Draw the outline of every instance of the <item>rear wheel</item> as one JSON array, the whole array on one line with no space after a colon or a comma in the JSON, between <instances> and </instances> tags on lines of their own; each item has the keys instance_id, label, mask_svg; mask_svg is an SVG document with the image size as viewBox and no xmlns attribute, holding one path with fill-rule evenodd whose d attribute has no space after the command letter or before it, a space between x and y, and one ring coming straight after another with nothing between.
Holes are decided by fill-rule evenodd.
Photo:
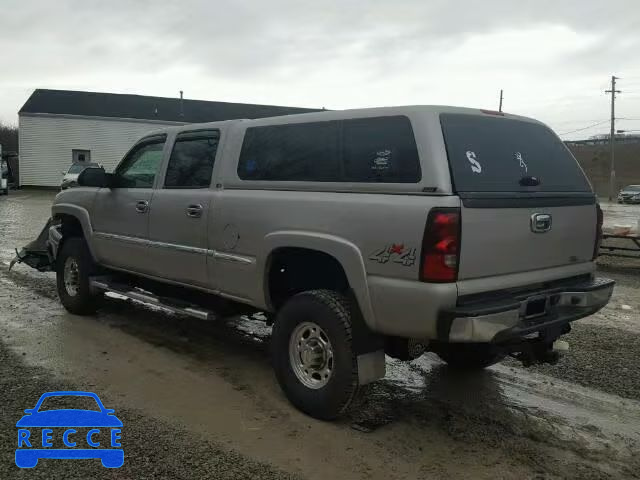
<instances>
[{"instance_id":1,"label":"rear wheel","mask_svg":"<svg viewBox=\"0 0 640 480\"><path fill-rule=\"evenodd\" d=\"M302 411L313 417L327 420L336 418L345 412L357 394L358 388L357 360L352 347L351 314L349 301L341 294L327 290L314 290L297 294L287 301L278 314L273 330L272 339L272 354L275 373L280 385L290 402Z\"/></svg>"},{"instance_id":2,"label":"rear wheel","mask_svg":"<svg viewBox=\"0 0 640 480\"><path fill-rule=\"evenodd\" d=\"M79 315L86 315L94 313L100 296L91 292L89 278L97 269L84 239L75 236L64 241L57 259L57 289L60 300L63 305L69 312Z\"/></svg>"},{"instance_id":3,"label":"rear wheel","mask_svg":"<svg viewBox=\"0 0 640 480\"><path fill-rule=\"evenodd\" d=\"M450 368L458 370L480 370L499 362L504 358L503 354L497 353L492 345L484 344L464 344L449 344L441 346L436 352L447 364Z\"/></svg>"}]
</instances>

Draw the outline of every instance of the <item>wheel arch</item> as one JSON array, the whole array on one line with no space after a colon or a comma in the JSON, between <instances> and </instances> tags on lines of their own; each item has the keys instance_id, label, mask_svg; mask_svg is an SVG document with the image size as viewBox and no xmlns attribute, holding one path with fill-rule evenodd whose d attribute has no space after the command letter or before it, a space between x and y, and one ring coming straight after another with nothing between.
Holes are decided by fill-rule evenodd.
<instances>
[{"instance_id":1,"label":"wheel arch","mask_svg":"<svg viewBox=\"0 0 640 480\"><path fill-rule=\"evenodd\" d=\"M73 204L56 204L52 206L52 218L62 222L64 229L65 221L70 226L72 234L79 233L83 236L91 254L94 260L97 258L94 251L92 242L93 232L88 211L84 208ZM63 236L58 247L58 251L61 248L62 244L69 235L63 230Z\"/></svg>"},{"instance_id":2,"label":"wheel arch","mask_svg":"<svg viewBox=\"0 0 640 480\"><path fill-rule=\"evenodd\" d=\"M334 260L341 268L357 302L364 320L368 327L374 330L375 320L368 290L366 272L363 259L360 251L356 245L346 239L332 235L314 232L298 231L280 231L267 235L263 243L265 250L264 255L259 256L262 260L258 265L258 272L261 272L263 281L264 303L273 311L275 306L272 300L270 290L270 272L277 255L285 249L296 249L300 251L307 251L313 254L323 254Z\"/></svg>"}]
</instances>

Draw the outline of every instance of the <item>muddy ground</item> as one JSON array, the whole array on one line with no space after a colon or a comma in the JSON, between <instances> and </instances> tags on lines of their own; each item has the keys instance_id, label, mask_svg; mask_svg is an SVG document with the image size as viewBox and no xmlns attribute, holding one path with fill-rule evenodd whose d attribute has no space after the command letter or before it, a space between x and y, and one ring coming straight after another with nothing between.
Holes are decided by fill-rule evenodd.
<instances>
[{"instance_id":1,"label":"muddy ground","mask_svg":"<svg viewBox=\"0 0 640 480\"><path fill-rule=\"evenodd\" d=\"M477 375L455 375L431 354L409 363L387 359L387 378L373 385L348 418L332 423L315 421L292 408L279 390L268 363L269 328L254 320L238 318L209 324L110 298L96 317L79 317L67 314L56 299L54 275L38 273L23 266L6 271L13 249L34 238L47 217L52 193L25 191L0 198L0 447L0 478L291 478L467 478L471 479L640 478L640 264L640 260L601 260L601 271L619 282L610 305L597 315L578 321L567 338L572 348L558 365L525 369L508 360ZM42 460L33 471L21 471L11 462L17 439L15 423L45 390L74 389L95 391L123 422L124 468L106 471L97 460L72 461ZM640 208L631 206L613 206L608 221L632 223Z\"/></svg>"}]
</instances>

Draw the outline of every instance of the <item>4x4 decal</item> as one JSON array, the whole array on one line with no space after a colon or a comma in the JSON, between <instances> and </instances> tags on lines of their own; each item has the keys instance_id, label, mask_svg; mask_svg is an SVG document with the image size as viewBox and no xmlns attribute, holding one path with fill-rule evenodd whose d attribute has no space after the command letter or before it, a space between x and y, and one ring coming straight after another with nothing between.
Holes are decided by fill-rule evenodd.
<instances>
[{"instance_id":1,"label":"4x4 decal","mask_svg":"<svg viewBox=\"0 0 640 480\"><path fill-rule=\"evenodd\" d=\"M382 264L388 263L389 261L406 266L411 266L415 264L416 258L416 249L405 247L404 244L394 244L386 245L386 246L374 252L369 256L369 260L376 261Z\"/></svg>"}]
</instances>

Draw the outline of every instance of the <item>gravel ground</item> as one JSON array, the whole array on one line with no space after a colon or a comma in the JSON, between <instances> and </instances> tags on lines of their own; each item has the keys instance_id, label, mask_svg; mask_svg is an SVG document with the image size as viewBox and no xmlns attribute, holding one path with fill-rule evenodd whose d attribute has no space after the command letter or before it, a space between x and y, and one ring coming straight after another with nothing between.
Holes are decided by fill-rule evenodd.
<instances>
[{"instance_id":1,"label":"gravel ground","mask_svg":"<svg viewBox=\"0 0 640 480\"><path fill-rule=\"evenodd\" d=\"M0 478L93 479L253 479L293 479L297 477L277 471L273 467L250 460L239 454L158 421L128 410L117 410L116 415L123 421L122 444L125 451L125 463L120 469L107 469L100 467L100 460L40 460L36 468L22 471L14 464L14 451L17 435L15 423L22 415L24 409L32 407L43 392L51 391L75 390L77 386L67 383L52 383L48 372L38 368L25 366L20 359L0 342L0 403L2 407L0 418Z\"/></svg>"},{"instance_id":2,"label":"gravel ground","mask_svg":"<svg viewBox=\"0 0 640 480\"><path fill-rule=\"evenodd\" d=\"M640 320L640 259L632 259L602 256L598 260L598 274L616 280L616 285L612 299L608 306L596 315L573 322L572 332L563 338L570 343L570 351L555 365L539 365L528 368L531 372L541 373L630 399L640 400ZM512 366L518 366L519 362L508 360L503 363Z\"/></svg>"},{"instance_id":3,"label":"gravel ground","mask_svg":"<svg viewBox=\"0 0 640 480\"><path fill-rule=\"evenodd\" d=\"M580 324L576 322L571 333L564 338L570 343L570 350L557 365L539 365L530 367L531 371L548 375L585 386L597 389L631 399L640 400L640 335L631 335L621 329ZM519 366L519 362L509 360L504 363L515 366Z\"/></svg>"}]
</instances>

